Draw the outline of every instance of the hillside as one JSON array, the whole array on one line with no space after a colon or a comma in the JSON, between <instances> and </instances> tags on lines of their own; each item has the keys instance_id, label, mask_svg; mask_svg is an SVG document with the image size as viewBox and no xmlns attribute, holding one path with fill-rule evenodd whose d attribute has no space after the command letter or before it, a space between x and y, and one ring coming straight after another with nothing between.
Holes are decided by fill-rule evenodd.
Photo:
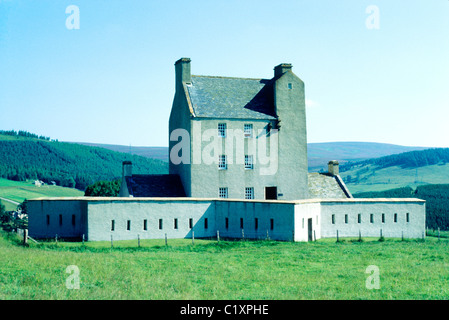
<instances>
[{"instance_id":1,"label":"hillside","mask_svg":"<svg viewBox=\"0 0 449 320\"><path fill-rule=\"evenodd\" d=\"M358 161L386 156L410 151L427 149L427 147L413 147L382 143L366 142L328 142L324 143L308 143L308 153L309 171L319 171L320 169L327 170L327 164L329 160L337 160L342 164L351 161Z\"/></svg>"},{"instance_id":2,"label":"hillside","mask_svg":"<svg viewBox=\"0 0 449 320\"><path fill-rule=\"evenodd\" d=\"M83 196L84 192L77 189L51 185L35 186L33 181L13 181L1 178L0 179L0 203L6 206L6 210L12 211L16 209L18 203L20 203L27 199L43 197L62 197Z\"/></svg>"},{"instance_id":3,"label":"hillside","mask_svg":"<svg viewBox=\"0 0 449 320\"><path fill-rule=\"evenodd\" d=\"M86 186L100 180L111 180L121 176L121 165L124 160L129 160L133 162L133 169L135 173L168 173L168 165L163 161L140 156L117 152L100 148L31 137L4 135L0 134L0 177L11 180L20 181L39 179L49 184L54 181L57 185L76 188L83 191Z\"/></svg>"},{"instance_id":4,"label":"hillside","mask_svg":"<svg viewBox=\"0 0 449 320\"><path fill-rule=\"evenodd\" d=\"M349 162L340 166L340 174L352 193L372 191L381 191L389 189L409 186L415 188L420 185L431 184L444 184L449 183L449 148L435 148L418 151L414 151L372 159L361 161Z\"/></svg>"},{"instance_id":5,"label":"hillside","mask_svg":"<svg viewBox=\"0 0 449 320\"><path fill-rule=\"evenodd\" d=\"M308 143L308 153L309 171L314 171L327 170L327 164L329 160L339 160L342 164L351 161L362 160L416 150L423 150L427 147L412 147L389 144L382 143L360 142L327 142L325 143ZM137 155L150 158L162 160L168 162L168 147L153 147L131 146L79 142L75 142L79 144L104 148L109 150Z\"/></svg>"},{"instance_id":6,"label":"hillside","mask_svg":"<svg viewBox=\"0 0 449 320\"><path fill-rule=\"evenodd\" d=\"M82 142L73 142L75 143L88 146L98 147L118 152L132 154L140 156L154 159L158 159L163 161L168 162L168 147L150 147L134 146L130 146L107 144L92 143Z\"/></svg>"}]
</instances>

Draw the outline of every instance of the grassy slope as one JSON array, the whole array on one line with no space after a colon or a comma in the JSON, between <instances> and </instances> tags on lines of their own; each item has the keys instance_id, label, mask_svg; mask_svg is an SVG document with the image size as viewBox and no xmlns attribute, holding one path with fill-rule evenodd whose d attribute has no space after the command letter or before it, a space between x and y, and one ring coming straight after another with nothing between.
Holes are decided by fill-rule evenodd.
<instances>
[{"instance_id":1,"label":"grassy slope","mask_svg":"<svg viewBox=\"0 0 449 320\"><path fill-rule=\"evenodd\" d=\"M53 197L76 196L83 196L84 192L76 189L45 185L40 187L36 187L31 181L25 182L18 182L0 178L0 197L12 200L17 202L21 202L25 199L29 199L43 197Z\"/></svg>"},{"instance_id":2,"label":"grassy slope","mask_svg":"<svg viewBox=\"0 0 449 320\"><path fill-rule=\"evenodd\" d=\"M84 249L77 243L44 244L40 247L33 244L28 248L22 247L0 236L0 299L449 299L449 279L448 274L449 254L447 238L439 242L429 238L426 242L410 241L367 241L360 243L348 242L337 244L333 238L312 243L270 242L219 242L198 240L192 248L190 240L169 240L169 247L165 248L161 240L144 240L141 248L135 248L136 244L131 242L117 242L112 250L108 242L88 243ZM368 276L365 272L368 265L377 265L380 270L380 290L368 290L365 285ZM68 290L65 285L68 275L65 270L70 264L79 267L81 284L79 290Z\"/></svg>"},{"instance_id":3,"label":"grassy slope","mask_svg":"<svg viewBox=\"0 0 449 320\"><path fill-rule=\"evenodd\" d=\"M449 183L449 164L443 165L431 165L415 169L413 168L403 169L397 166L380 169L375 169L373 165L368 165L369 171L360 175L359 183L346 183L347 186L352 193L375 191L382 191L402 187L409 186L413 188L418 185L427 184L445 184ZM354 178L357 174L359 168L339 173L344 180L349 174ZM416 174L417 172L417 180L415 180Z\"/></svg>"}]
</instances>

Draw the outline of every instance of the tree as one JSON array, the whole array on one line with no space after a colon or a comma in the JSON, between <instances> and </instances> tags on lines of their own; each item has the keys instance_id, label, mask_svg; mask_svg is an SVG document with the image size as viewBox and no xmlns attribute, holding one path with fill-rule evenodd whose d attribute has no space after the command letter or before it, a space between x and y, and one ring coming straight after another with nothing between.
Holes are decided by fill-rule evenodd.
<instances>
[{"instance_id":1,"label":"tree","mask_svg":"<svg viewBox=\"0 0 449 320\"><path fill-rule=\"evenodd\" d=\"M11 216L6 212L5 207L3 204L0 204L0 227L4 230L8 232L12 231L13 229L13 224L11 218Z\"/></svg>"},{"instance_id":2,"label":"tree","mask_svg":"<svg viewBox=\"0 0 449 320\"><path fill-rule=\"evenodd\" d=\"M120 178L116 180L112 181L99 181L91 185L87 186L87 187L85 191L85 196L110 197L117 197L119 194L121 182Z\"/></svg>"}]
</instances>

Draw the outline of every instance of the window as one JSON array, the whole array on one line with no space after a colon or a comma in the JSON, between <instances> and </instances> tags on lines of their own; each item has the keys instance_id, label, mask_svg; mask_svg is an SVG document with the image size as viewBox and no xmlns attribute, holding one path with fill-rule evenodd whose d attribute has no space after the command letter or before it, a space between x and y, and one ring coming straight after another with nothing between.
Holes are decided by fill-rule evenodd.
<instances>
[{"instance_id":1,"label":"window","mask_svg":"<svg viewBox=\"0 0 449 320\"><path fill-rule=\"evenodd\" d=\"M178 229L178 220L176 217L174 220L174 229Z\"/></svg>"},{"instance_id":2,"label":"window","mask_svg":"<svg viewBox=\"0 0 449 320\"><path fill-rule=\"evenodd\" d=\"M72 226L75 226L75 224L76 220L75 222L76 216L74 215L72 215Z\"/></svg>"},{"instance_id":3,"label":"window","mask_svg":"<svg viewBox=\"0 0 449 320\"><path fill-rule=\"evenodd\" d=\"M224 123L219 123L218 126L218 136L224 138L226 137L226 124Z\"/></svg>"},{"instance_id":4,"label":"window","mask_svg":"<svg viewBox=\"0 0 449 320\"><path fill-rule=\"evenodd\" d=\"M255 218L255 230L259 229L258 228L258 218Z\"/></svg>"},{"instance_id":5,"label":"window","mask_svg":"<svg viewBox=\"0 0 449 320\"><path fill-rule=\"evenodd\" d=\"M147 221L145 218L143 221L143 230L145 230L146 232L147 228Z\"/></svg>"},{"instance_id":6,"label":"window","mask_svg":"<svg viewBox=\"0 0 449 320\"><path fill-rule=\"evenodd\" d=\"M227 168L227 166L226 155L219 155L219 161L218 166L219 170L226 170Z\"/></svg>"},{"instance_id":7,"label":"window","mask_svg":"<svg viewBox=\"0 0 449 320\"><path fill-rule=\"evenodd\" d=\"M305 226L305 220L306 219L302 218L302 226L303 230Z\"/></svg>"},{"instance_id":8,"label":"window","mask_svg":"<svg viewBox=\"0 0 449 320\"><path fill-rule=\"evenodd\" d=\"M292 83L288 83L288 89L292 89Z\"/></svg>"},{"instance_id":9,"label":"window","mask_svg":"<svg viewBox=\"0 0 449 320\"><path fill-rule=\"evenodd\" d=\"M332 224L335 224L335 214L332 214Z\"/></svg>"},{"instance_id":10,"label":"window","mask_svg":"<svg viewBox=\"0 0 449 320\"><path fill-rule=\"evenodd\" d=\"M394 213L394 221L396 224L397 220L397 213Z\"/></svg>"},{"instance_id":11,"label":"window","mask_svg":"<svg viewBox=\"0 0 449 320\"><path fill-rule=\"evenodd\" d=\"M385 215L386 214L382 213L382 223L385 223Z\"/></svg>"},{"instance_id":12,"label":"window","mask_svg":"<svg viewBox=\"0 0 449 320\"><path fill-rule=\"evenodd\" d=\"M244 137L247 138L251 138L253 135L253 125L251 124L244 124Z\"/></svg>"},{"instance_id":13,"label":"window","mask_svg":"<svg viewBox=\"0 0 449 320\"><path fill-rule=\"evenodd\" d=\"M208 229L208 218L205 218L204 221L204 228L207 229Z\"/></svg>"},{"instance_id":14,"label":"window","mask_svg":"<svg viewBox=\"0 0 449 320\"><path fill-rule=\"evenodd\" d=\"M225 220L225 228L228 229L229 227L229 218L226 217Z\"/></svg>"},{"instance_id":15,"label":"window","mask_svg":"<svg viewBox=\"0 0 449 320\"><path fill-rule=\"evenodd\" d=\"M254 199L254 188L252 187L246 187L245 190L245 199Z\"/></svg>"},{"instance_id":16,"label":"window","mask_svg":"<svg viewBox=\"0 0 449 320\"><path fill-rule=\"evenodd\" d=\"M361 223L361 215L359 212L358 217L358 223Z\"/></svg>"},{"instance_id":17,"label":"window","mask_svg":"<svg viewBox=\"0 0 449 320\"><path fill-rule=\"evenodd\" d=\"M274 219L270 219L270 230L273 230L274 228Z\"/></svg>"},{"instance_id":18,"label":"window","mask_svg":"<svg viewBox=\"0 0 449 320\"><path fill-rule=\"evenodd\" d=\"M253 156L251 155L245 155L245 169L251 170L252 168L253 170Z\"/></svg>"},{"instance_id":19,"label":"window","mask_svg":"<svg viewBox=\"0 0 449 320\"><path fill-rule=\"evenodd\" d=\"M130 231L131 229L131 220L127 220L127 230Z\"/></svg>"},{"instance_id":20,"label":"window","mask_svg":"<svg viewBox=\"0 0 449 320\"><path fill-rule=\"evenodd\" d=\"M159 219L159 229L162 230L163 228L163 219Z\"/></svg>"},{"instance_id":21,"label":"window","mask_svg":"<svg viewBox=\"0 0 449 320\"><path fill-rule=\"evenodd\" d=\"M345 214L345 224L349 223L348 222L348 214Z\"/></svg>"},{"instance_id":22,"label":"window","mask_svg":"<svg viewBox=\"0 0 449 320\"><path fill-rule=\"evenodd\" d=\"M59 218L59 225L62 226L62 216L60 213Z\"/></svg>"},{"instance_id":23,"label":"window","mask_svg":"<svg viewBox=\"0 0 449 320\"><path fill-rule=\"evenodd\" d=\"M115 220L111 220L111 231L114 231L115 229Z\"/></svg>"},{"instance_id":24,"label":"window","mask_svg":"<svg viewBox=\"0 0 449 320\"><path fill-rule=\"evenodd\" d=\"M406 222L409 222L410 220L409 214L407 211L406 216Z\"/></svg>"},{"instance_id":25,"label":"window","mask_svg":"<svg viewBox=\"0 0 449 320\"><path fill-rule=\"evenodd\" d=\"M374 223L374 215L372 214L370 214L370 223Z\"/></svg>"},{"instance_id":26,"label":"window","mask_svg":"<svg viewBox=\"0 0 449 320\"><path fill-rule=\"evenodd\" d=\"M193 225L193 220L191 217L189 220L189 228L192 229Z\"/></svg>"},{"instance_id":27,"label":"window","mask_svg":"<svg viewBox=\"0 0 449 320\"><path fill-rule=\"evenodd\" d=\"M47 225L50 225L50 216L48 215L46 215L46 221Z\"/></svg>"},{"instance_id":28,"label":"window","mask_svg":"<svg viewBox=\"0 0 449 320\"><path fill-rule=\"evenodd\" d=\"M243 218L240 218L240 228L243 229L244 223L243 222Z\"/></svg>"},{"instance_id":29,"label":"window","mask_svg":"<svg viewBox=\"0 0 449 320\"><path fill-rule=\"evenodd\" d=\"M219 198L228 198L228 188L226 187L220 187L219 190Z\"/></svg>"}]
</instances>

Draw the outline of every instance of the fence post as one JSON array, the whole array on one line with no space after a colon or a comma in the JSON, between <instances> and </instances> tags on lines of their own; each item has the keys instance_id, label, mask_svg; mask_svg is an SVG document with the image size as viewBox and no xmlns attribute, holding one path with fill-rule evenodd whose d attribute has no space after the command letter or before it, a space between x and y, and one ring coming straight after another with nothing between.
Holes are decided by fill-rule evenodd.
<instances>
[{"instance_id":1,"label":"fence post","mask_svg":"<svg viewBox=\"0 0 449 320\"><path fill-rule=\"evenodd\" d=\"M245 237L244 236L244 230L242 227L242 239L243 241Z\"/></svg>"},{"instance_id":2,"label":"fence post","mask_svg":"<svg viewBox=\"0 0 449 320\"><path fill-rule=\"evenodd\" d=\"M217 242L219 242L220 241L219 230L217 230Z\"/></svg>"},{"instance_id":3,"label":"fence post","mask_svg":"<svg viewBox=\"0 0 449 320\"><path fill-rule=\"evenodd\" d=\"M113 237L111 234L111 248L113 248Z\"/></svg>"},{"instance_id":4,"label":"fence post","mask_svg":"<svg viewBox=\"0 0 449 320\"><path fill-rule=\"evenodd\" d=\"M85 243L85 236L83 233L82 238L82 243L83 247L85 245L84 241Z\"/></svg>"},{"instance_id":5,"label":"fence post","mask_svg":"<svg viewBox=\"0 0 449 320\"><path fill-rule=\"evenodd\" d=\"M138 247L140 247L140 235L139 234L137 235L138 239Z\"/></svg>"},{"instance_id":6,"label":"fence post","mask_svg":"<svg viewBox=\"0 0 449 320\"><path fill-rule=\"evenodd\" d=\"M404 241L404 234L402 230L401 240Z\"/></svg>"},{"instance_id":7,"label":"fence post","mask_svg":"<svg viewBox=\"0 0 449 320\"><path fill-rule=\"evenodd\" d=\"M339 235L338 230L336 230L337 240L338 243L339 241Z\"/></svg>"},{"instance_id":8,"label":"fence post","mask_svg":"<svg viewBox=\"0 0 449 320\"><path fill-rule=\"evenodd\" d=\"M194 231L192 231L192 245L194 245Z\"/></svg>"},{"instance_id":9,"label":"fence post","mask_svg":"<svg viewBox=\"0 0 449 320\"><path fill-rule=\"evenodd\" d=\"M314 237L314 241L316 241L316 232L317 231L313 230Z\"/></svg>"},{"instance_id":10,"label":"fence post","mask_svg":"<svg viewBox=\"0 0 449 320\"><path fill-rule=\"evenodd\" d=\"M28 229L23 229L23 245L25 245L25 247L28 243L27 238L28 240Z\"/></svg>"},{"instance_id":11,"label":"fence post","mask_svg":"<svg viewBox=\"0 0 449 320\"><path fill-rule=\"evenodd\" d=\"M56 233L55 238L55 242L57 245L58 241L58 236Z\"/></svg>"},{"instance_id":12,"label":"fence post","mask_svg":"<svg viewBox=\"0 0 449 320\"><path fill-rule=\"evenodd\" d=\"M438 241L440 241L440 227L438 227Z\"/></svg>"},{"instance_id":13,"label":"fence post","mask_svg":"<svg viewBox=\"0 0 449 320\"><path fill-rule=\"evenodd\" d=\"M269 240L269 232L267 228L266 235L266 240Z\"/></svg>"},{"instance_id":14,"label":"fence post","mask_svg":"<svg viewBox=\"0 0 449 320\"><path fill-rule=\"evenodd\" d=\"M361 230L359 230L359 242L363 241L361 239Z\"/></svg>"}]
</instances>

